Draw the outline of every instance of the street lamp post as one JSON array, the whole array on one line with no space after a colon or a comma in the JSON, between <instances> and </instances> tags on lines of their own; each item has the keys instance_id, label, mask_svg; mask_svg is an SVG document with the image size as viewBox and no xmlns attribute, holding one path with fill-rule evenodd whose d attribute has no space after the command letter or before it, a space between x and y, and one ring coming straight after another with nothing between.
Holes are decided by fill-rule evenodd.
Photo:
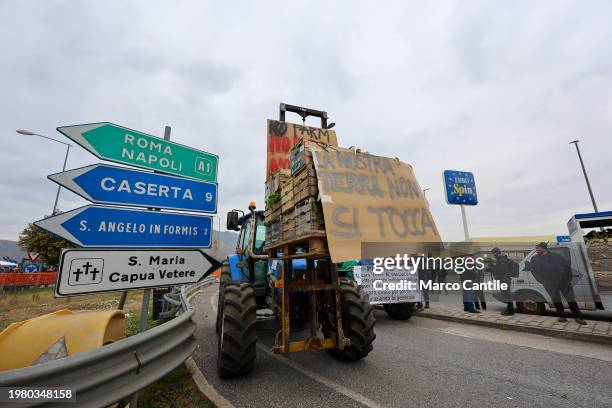
<instances>
[{"instance_id":1,"label":"street lamp post","mask_svg":"<svg viewBox=\"0 0 612 408\"><path fill-rule=\"evenodd\" d=\"M62 171L65 171L69 154L70 149L72 145L50 137L38 134L28 130L19 129L15 132L22 135L32 136L36 136L51 140L64 145L68 147L67 148L63 165ZM58 200L60 194L61 186L58 185L58 187L54 203L52 215L55 215L57 211Z\"/></svg>"},{"instance_id":2,"label":"street lamp post","mask_svg":"<svg viewBox=\"0 0 612 408\"><path fill-rule=\"evenodd\" d=\"M570 144L574 144L579 158L580 163L584 176L592 203L595 212L598 212L598 210L592 189L590 184L584 164L578 144L580 140L575 140L570 142Z\"/></svg>"}]
</instances>

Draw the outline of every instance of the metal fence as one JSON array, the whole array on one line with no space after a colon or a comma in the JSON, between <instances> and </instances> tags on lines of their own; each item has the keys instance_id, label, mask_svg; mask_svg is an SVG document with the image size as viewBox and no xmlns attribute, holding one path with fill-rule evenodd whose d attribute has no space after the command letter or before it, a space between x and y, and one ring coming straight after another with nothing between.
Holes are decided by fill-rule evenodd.
<instances>
[{"instance_id":1,"label":"metal fence","mask_svg":"<svg viewBox=\"0 0 612 408\"><path fill-rule=\"evenodd\" d=\"M76 406L74 402L64 404L39 402L20 404L19 407L54 406L105 407L131 395L164 376L182 363L192 354L196 347L196 341L194 335L195 323L191 320L194 312L189 299L198 289L216 283L216 278L208 278L195 285L183 286L173 294L166 295L166 301L175 308L165 308L166 317L172 314L179 314L164 324L152 328L146 331L92 351L78 354L35 366L0 372L0 387L59 387L73 390L76 395Z\"/></svg>"}]
</instances>

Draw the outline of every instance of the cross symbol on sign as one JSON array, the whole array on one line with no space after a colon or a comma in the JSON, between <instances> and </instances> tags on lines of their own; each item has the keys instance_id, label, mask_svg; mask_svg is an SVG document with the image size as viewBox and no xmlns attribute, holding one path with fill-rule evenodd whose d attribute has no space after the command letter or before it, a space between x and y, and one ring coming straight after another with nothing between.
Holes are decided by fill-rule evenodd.
<instances>
[{"instance_id":1,"label":"cross symbol on sign","mask_svg":"<svg viewBox=\"0 0 612 408\"><path fill-rule=\"evenodd\" d=\"M75 259L71 261L68 283L70 285L83 285L100 283L102 279L104 263L103 259L93 258L95 259Z\"/></svg>"}]
</instances>

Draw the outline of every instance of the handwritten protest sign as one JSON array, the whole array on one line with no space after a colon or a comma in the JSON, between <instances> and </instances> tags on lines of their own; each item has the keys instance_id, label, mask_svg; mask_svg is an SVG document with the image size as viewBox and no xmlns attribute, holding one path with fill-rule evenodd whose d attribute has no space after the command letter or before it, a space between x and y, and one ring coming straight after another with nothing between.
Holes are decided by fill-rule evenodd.
<instances>
[{"instance_id":1,"label":"handwritten protest sign","mask_svg":"<svg viewBox=\"0 0 612 408\"><path fill-rule=\"evenodd\" d=\"M414 175L412 167L398 160L336 147L322 148L312 147L320 195L323 207L328 245L333 263L361 259L361 243L395 243L440 242L440 237L421 189Z\"/></svg>"},{"instance_id":2,"label":"handwritten protest sign","mask_svg":"<svg viewBox=\"0 0 612 408\"><path fill-rule=\"evenodd\" d=\"M266 179L272 174L279 171L286 171L288 174L290 170L290 152L293 146L298 143L301 139L310 140L329 145L337 146L337 138L334 130L318 128L273 120L267 120L268 135L267 146L267 156Z\"/></svg>"},{"instance_id":3,"label":"handwritten protest sign","mask_svg":"<svg viewBox=\"0 0 612 408\"><path fill-rule=\"evenodd\" d=\"M412 302L421 302L422 300L418 277L414 270L394 269L386 269L380 274L375 273L372 266L367 266L355 266L353 270L354 278L368 296L370 304L382 304ZM391 283L396 283L392 291L389 287L383 287L383 283ZM402 282L402 287L398 288L398 282Z\"/></svg>"}]
</instances>

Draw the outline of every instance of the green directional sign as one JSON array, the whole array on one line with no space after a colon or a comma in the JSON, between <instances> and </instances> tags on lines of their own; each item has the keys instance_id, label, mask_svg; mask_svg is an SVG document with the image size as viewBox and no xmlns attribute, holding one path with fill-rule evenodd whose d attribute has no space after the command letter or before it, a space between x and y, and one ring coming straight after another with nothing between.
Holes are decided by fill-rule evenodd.
<instances>
[{"instance_id":1,"label":"green directional sign","mask_svg":"<svg viewBox=\"0 0 612 408\"><path fill-rule=\"evenodd\" d=\"M201 180L216 182L219 156L195 149L108 122L97 123L58 127L57 130L101 159Z\"/></svg>"}]
</instances>

